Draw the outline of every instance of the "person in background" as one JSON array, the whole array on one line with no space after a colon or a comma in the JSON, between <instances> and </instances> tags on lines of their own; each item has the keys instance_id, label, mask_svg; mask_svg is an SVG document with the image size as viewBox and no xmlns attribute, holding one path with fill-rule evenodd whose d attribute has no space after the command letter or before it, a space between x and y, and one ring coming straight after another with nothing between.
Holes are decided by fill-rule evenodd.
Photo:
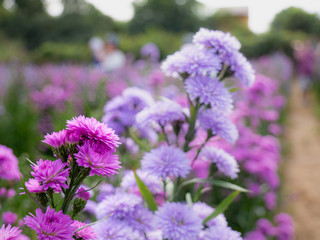
<instances>
[{"instance_id":1,"label":"person in background","mask_svg":"<svg viewBox=\"0 0 320 240\"><path fill-rule=\"evenodd\" d=\"M94 67L98 67L99 68L103 59L103 53L104 43L102 39L98 37L92 37L89 41L89 47L92 53L92 59Z\"/></svg>"}]
</instances>

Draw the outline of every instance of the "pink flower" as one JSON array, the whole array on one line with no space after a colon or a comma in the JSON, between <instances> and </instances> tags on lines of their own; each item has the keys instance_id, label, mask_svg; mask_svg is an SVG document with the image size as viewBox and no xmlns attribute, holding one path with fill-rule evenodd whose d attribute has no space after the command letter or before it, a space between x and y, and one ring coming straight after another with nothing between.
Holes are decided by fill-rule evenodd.
<instances>
[{"instance_id":1,"label":"pink flower","mask_svg":"<svg viewBox=\"0 0 320 240\"><path fill-rule=\"evenodd\" d=\"M20 236L21 230L20 231L18 227L13 227L9 224L6 228L4 223L0 229L0 239L7 240L18 240L21 235Z\"/></svg>"},{"instance_id":2,"label":"pink flower","mask_svg":"<svg viewBox=\"0 0 320 240\"><path fill-rule=\"evenodd\" d=\"M6 211L8 212L4 212L2 215L3 222L6 224L12 224L12 225L16 222L18 217L17 214L14 213L10 211Z\"/></svg>"},{"instance_id":3,"label":"pink flower","mask_svg":"<svg viewBox=\"0 0 320 240\"><path fill-rule=\"evenodd\" d=\"M87 240L96 239L96 233L95 233L93 228L89 226L75 233L75 236L80 239ZM84 227L86 224L76 220L74 220L72 226L76 227L78 229Z\"/></svg>"}]
</instances>

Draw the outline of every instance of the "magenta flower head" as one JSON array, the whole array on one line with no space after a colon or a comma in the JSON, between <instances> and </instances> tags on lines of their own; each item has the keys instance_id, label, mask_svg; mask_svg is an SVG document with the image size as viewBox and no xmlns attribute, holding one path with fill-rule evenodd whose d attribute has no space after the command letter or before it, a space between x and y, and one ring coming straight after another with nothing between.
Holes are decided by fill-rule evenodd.
<instances>
[{"instance_id":1,"label":"magenta flower head","mask_svg":"<svg viewBox=\"0 0 320 240\"><path fill-rule=\"evenodd\" d=\"M10 211L6 211L8 212L4 212L2 215L3 222L6 224L12 224L12 225L16 222L18 217L17 214L14 213Z\"/></svg>"},{"instance_id":2,"label":"magenta flower head","mask_svg":"<svg viewBox=\"0 0 320 240\"><path fill-rule=\"evenodd\" d=\"M74 240L73 236L76 229L77 231L77 227L73 225L73 221L70 216L63 214L62 211L57 212L49 207L48 207L45 213L43 213L40 208L36 210L36 215L30 214L32 216L26 216L24 219L26 225L36 231L38 236L38 240Z\"/></svg>"},{"instance_id":3,"label":"magenta flower head","mask_svg":"<svg viewBox=\"0 0 320 240\"><path fill-rule=\"evenodd\" d=\"M92 141L85 141L83 145L78 147L79 152L75 154L76 160L79 166L82 166L86 168L90 168L90 177L96 174L99 175L106 176L110 176L118 173L117 170L121 168L118 160L118 156L113 154L115 152L112 150L101 152L100 145Z\"/></svg>"},{"instance_id":4,"label":"magenta flower head","mask_svg":"<svg viewBox=\"0 0 320 240\"><path fill-rule=\"evenodd\" d=\"M20 231L18 227L13 227L9 224L6 228L4 223L0 229L0 239L3 240L19 240L21 236L21 229Z\"/></svg>"},{"instance_id":5,"label":"magenta flower head","mask_svg":"<svg viewBox=\"0 0 320 240\"><path fill-rule=\"evenodd\" d=\"M33 178L29 179L29 181L25 183L25 185L29 192L34 193L38 193L45 192L45 189L44 191L43 186L41 186L39 181L35 179L31 179Z\"/></svg>"},{"instance_id":6,"label":"magenta flower head","mask_svg":"<svg viewBox=\"0 0 320 240\"><path fill-rule=\"evenodd\" d=\"M96 234L93 228L89 226L81 230L76 232L75 235L76 239L87 240L92 240L96 239ZM83 227L87 225L86 224L76 220L74 220L72 226L76 227L78 229Z\"/></svg>"},{"instance_id":7,"label":"magenta flower head","mask_svg":"<svg viewBox=\"0 0 320 240\"><path fill-rule=\"evenodd\" d=\"M13 153L12 149L9 148L3 145L0 145L0 179L2 178L10 181L11 180L18 180L20 179L19 174L20 174L18 164L18 160L14 154Z\"/></svg>"},{"instance_id":8,"label":"magenta flower head","mask_svg":"<svg viewBox=\"0 0 320 240\"><path fill-rule=\"evenodd\" d=\"M80 186L76 193L76 197L77 197L86 201L88 201L89 200L91 196L88 190L85 188L81 186L81 188Z\"/></svg>"},{"instance_id":9,"label":"magenta flower head","mask_svg":"<svg viewBox=\"0 0 320 240\"><path fill-rule=\"evenodd\" d=\"M111 150L115 150L115 148L119 146L120 142L119 143L119 138L115 133L113 129L107 127L107 125L98 121L94 118L88 118L84 116L79 116L67 121L67 126L68 134L74 135L78 136L80 140L92 140L100 144L103 148L107 148Z\"/></svg>"},{"instance_id":10,"label":"magenta flower head","mask_svg":"<svg viewBox=\"0 0 320 240\"><path fill-rule=\"evenodd\" d=\"M50 134L48 134L46 135L44 140L41 141L49 145L54 148L58 148L66 144L66 140L67 132L66 130L62 130L58 132L54 132Z\"/></svg>"},{"instance_id":11,"label":"magenta flower head","mask_svg":"<svg viewBox=\"0 0 320 240\"><path fill-rule=\"evenodd\" d=\"M32 165L33 172L31 172L31 174L40 184L43 188L44 190L48 190L48 188L52 188L53 189L57 192L62 192L61 187L66 188L68 188L68 185L66 183L70 168L65 168L67 165L67 163L63 163L60 159L53 161L40 159L37 163L37 165Z\"/></svg>"}]
</instances>

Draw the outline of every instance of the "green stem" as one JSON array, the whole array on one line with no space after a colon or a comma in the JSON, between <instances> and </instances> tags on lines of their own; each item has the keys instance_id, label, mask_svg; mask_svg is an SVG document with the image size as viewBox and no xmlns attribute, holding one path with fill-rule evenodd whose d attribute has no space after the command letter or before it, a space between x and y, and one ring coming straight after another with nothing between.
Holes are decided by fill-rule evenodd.
<instances>
[{"instance_id":1,"label":"green stem","mask_svg":"<svg viewBox=\"0 0 320 240\"><path fill-rule=\"evenodd\" d=\"M161 129L166 142L170 147L170 144L167 134L166 134L164 126L160 124Z\"/></svg>"},{"instance_id":2,"label":"green stem","mask_svg":"<svg viewBox=\"0 0 320 240\"><path fill-rule=\"evenodd\" d=\"M206 144L211 138L213 136L211 132L208 132L207 135L205 142L202 143L200 147L199 149L198 147L197 153L193 160L191 164L192 167L194 163L198 157L201 151Z\"/></svg>"},{"instance_id":3,"label":"green stem","mask_svg":"<svg viewBox=\"0 0 320 240\"><path fill-rule=\"evenodd\" d=\"M167 199L166 196L166 180L163 180L163 184L164 198L165 203Z\"/></svg>"},{"instance_id":4,"label":"green stem","mask_svg":"<svg viewBox=\"0 0 320 240\"><path fill-rule=\"evenodd\" d=\"M190 150L189 143L194 139L195 133L195 125L198 111L200 107L198 100L196 102L196 106L194 107L190 99L189 98L190 106L190 110L189 127L187 133L185 136L186 141L183 147L184 152L186 152Z\"/></svg>"}]
</instances>

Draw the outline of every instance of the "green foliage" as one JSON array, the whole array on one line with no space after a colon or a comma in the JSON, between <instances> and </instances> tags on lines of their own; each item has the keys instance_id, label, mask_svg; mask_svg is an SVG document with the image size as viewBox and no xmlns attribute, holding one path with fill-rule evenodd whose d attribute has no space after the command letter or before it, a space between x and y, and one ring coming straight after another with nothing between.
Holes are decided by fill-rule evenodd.
<instances>
[{"instance_id":1,"label":"green foliage","mask_svg":"<svg viewBox=\"0 0 320 240\"><path fill-rule=\"evenodd\" d=\"M172 32L181 32L183 31L192 32L198 29L200 25L199 19L193 10L200 4L194 0L147 0L139 3L134 3L135 14L133 19L129 22L128 28L131 33L139 33L143 32L148 29L153 28L160 28L165 29Z\"/></svg>"},{"instance_id":2,"label":"green foliage","mask_svg":"<svg viewBox=\"0 0 320 240\"><path fill-rule=\"evenodd\" d=\"M89 49L86 44L66 43L62 43L46 42L38 48L33 51L31 56L32 60L38 63L53 62L59 63L60 62L73 62L71 63L87 62L87 63L91 61L91 54Z\"/></svg>"},{"instance_id":3,"label":"green foliage","mask_svg":"<svg viewBox=\"0 0 320 240\"><path fill-rule=\"evenodd\" d=\"M162 59L163 58L172 53L180 48L182 35L180 34L175 34L159 29L149 29L143 34L130 35L126 34L121 34L120 37L121 37L120 48L121 49L126 52L132 52L135 56L139 56L141 47L148 42L152 42L156 44L160 51Z\"/></svg>"},{"instance_id":4,"label":"green foliage","mask_svg":"<svg viewBox=\"0 0 320 240\"><path fill-rule=\"evenodd\" d=\"M320 34L320 21L319 17L315 14L308 13L302 9L300 8L291 7L282 11L276 15L272 23L272 28L275 30L279 31L284 30L295 31L299 31L311 34Z\"/></svg>"}]
</instances>

